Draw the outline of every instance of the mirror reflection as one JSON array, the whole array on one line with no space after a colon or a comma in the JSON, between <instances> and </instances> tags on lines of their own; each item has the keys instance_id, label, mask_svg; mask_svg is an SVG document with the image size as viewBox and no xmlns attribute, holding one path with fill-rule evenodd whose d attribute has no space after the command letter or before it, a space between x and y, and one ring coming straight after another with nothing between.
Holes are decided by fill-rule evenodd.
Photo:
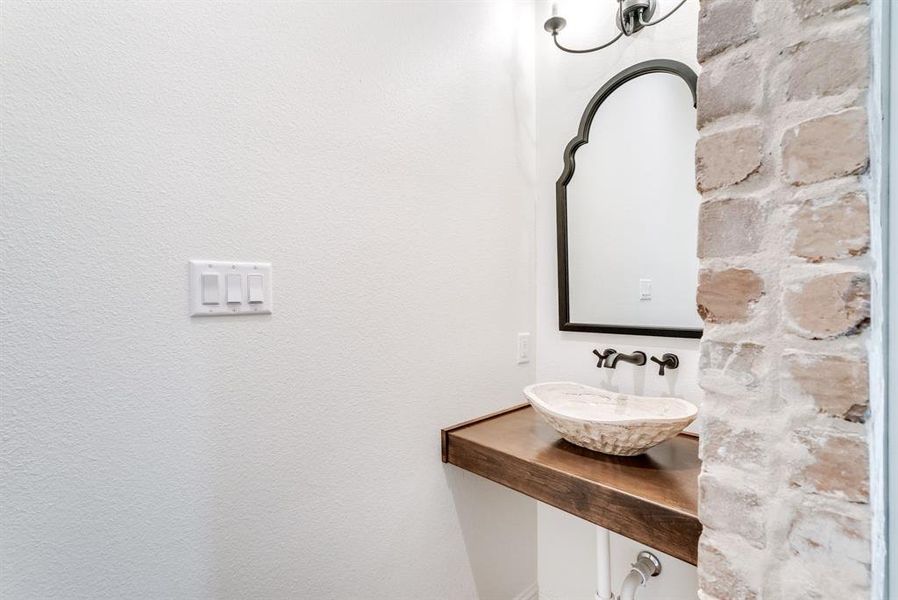
<instances>
[{"instance_id":1,"label":"mirror reflection","mask_svg":"<svg viewBox=\"0 0 898 600\"><path fill-rule=\"evenodd\" d=\"M695 187L694 146L698 137L691 89L680 76L662 71L637 76L616 88L597 108L589 132L589 142L576 150L574 173L567 186L567 235L570 323L612 327L701 330L702 322L695 310L695 291L699 264L696 255L697 220L700 196Z\"/></svg>"}]
</instances>

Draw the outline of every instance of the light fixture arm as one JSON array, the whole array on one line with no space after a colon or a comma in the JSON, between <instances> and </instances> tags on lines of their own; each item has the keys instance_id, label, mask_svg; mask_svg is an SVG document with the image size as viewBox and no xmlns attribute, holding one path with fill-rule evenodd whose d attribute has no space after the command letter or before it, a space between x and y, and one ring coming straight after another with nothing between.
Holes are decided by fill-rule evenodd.
<instances>
[{"instance_id":1,"label":"light fixture arm","mask_svg":"<svg viewBox=\"0 0 898 600\"><path fill-rule=\"evenodd\" d=\"M614 44L623 36L629 37L645 27L656 25L669 17L685 4L686 0L682 0L672 9L661 17L653 21L651 19L655 6L655 0L617 0L618 5L615 17L617 26L620 31L614 38L607 42L591 48L581 49L567 48L558 41L558 34L566 25L567 20L554 14L544 24L545 30L551 34L556 47L564 52L574 54L585 54L601 50ZM623 7L627 3L627 10Z\"/></svg>"},{"instance_id":2,"label":"light fixture arm","mask_svg":"<svg viewBox=\"0 0 898 600\"><path fill-rule=\"evenodd\" d=\"M617 41L623 36L623 32L616 34L616 36L606 43L592 48L584 49L574 49L568 48L559 43L557 37L557 33L553 33L553 40L556 46L561 50L568 53L577 54L582 54L594 52L609 47Z\"/></svg>"}]
</instances>

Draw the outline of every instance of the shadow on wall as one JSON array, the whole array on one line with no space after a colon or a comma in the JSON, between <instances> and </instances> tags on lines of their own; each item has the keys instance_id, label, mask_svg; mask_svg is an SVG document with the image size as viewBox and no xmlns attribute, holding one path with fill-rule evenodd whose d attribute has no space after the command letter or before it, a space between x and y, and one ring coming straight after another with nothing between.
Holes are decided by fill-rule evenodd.
<instances>
[{"instance_id":1,"label":"shadow on wall","mask_svg":"<svg viewBox=\"0 0 898 600\"><path fill-rule=\"evenodd\" d=\"M534 600L537 595L536 501L497 484L449 465L443 465L451 492L479 600ZM514 590L514 595L509 595L509 590Z\"/></svg>"}]
</instances>

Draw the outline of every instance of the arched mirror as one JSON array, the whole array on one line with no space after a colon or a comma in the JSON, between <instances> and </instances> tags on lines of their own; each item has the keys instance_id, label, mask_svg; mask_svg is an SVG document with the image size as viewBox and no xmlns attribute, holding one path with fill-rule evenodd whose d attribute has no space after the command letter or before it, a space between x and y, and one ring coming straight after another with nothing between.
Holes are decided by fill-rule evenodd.
<instances>
[{"instance_id":1,"label":"arched mirror","mask_svg":"<svg viewBox=\"0 0 898 600\"><path fill-rule=\"evenodd\" d=\"M694 146L698 137L695 109L696 75L687 65L671 60L652 60L635 65L614 76L591 99L581 119L578 133L565 148L563 173L556 184L560 330L700 338L702 322L696 312L695 293L698 268L696 253L697 224L700 196L695 187Z\"/></svg>"}]
</instances>

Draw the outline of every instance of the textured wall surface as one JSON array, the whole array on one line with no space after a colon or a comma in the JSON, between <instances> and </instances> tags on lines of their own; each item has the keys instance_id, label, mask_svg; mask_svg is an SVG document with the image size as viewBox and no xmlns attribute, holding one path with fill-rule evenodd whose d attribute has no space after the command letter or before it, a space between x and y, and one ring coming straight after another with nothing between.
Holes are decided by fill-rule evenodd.
<instances>
[{"instance_id":1,"label":"textured wall surface","mask_svg":"<svg viewBox=\"0 0 898 600\"><path fill-rule=\"evenodd\" d=\"M2 60L2 414L0 477L0 596L12 599L93 598L510 598L535 581L535 502L440 464L438 428L518 402L533 367L515 363L516 332L532 329L532 69L529 62L532 9L515 3L401 3L21 2L3 2L0 42ZM276 312L270 317L189 319L186 262L192 258L272 261Z\"/></svg>"},{"instance_id":2,"label":"textured wall surface","mask_svg":"<svg viewBox=\"0 0 898 600\"><path fill-rule=\"evenodd\" d=\"M870 75L868 6L853 0L795 0L783 1L703 0L699 18L698 57L702 64L699 86L700 139L696 148L697 181L704 197L699 231L702 267L697 302L706 322L699 379L706 393L702 421L701 517L704 527L699 556L700 597L709 599L863 598L869 596L871 552L867 431L869 381L866 348L870 319L870 232L868 208L868 91Z\"/></svg>"},{"instance_id":3,"label":"textured wall surface","mask_svg":"<svg viewBox=\"0 0 898 600\"><path fill-rule=\"evenodd\" d=\"M550 36L543 30L543 23L551 13L551 1L537 3L534 25L536 66L538 193L536 213L536 279L538 331L536 377L538 381L567 380L625 392L679 396L701 405L703 393L698 384L699 340L615 335L558 331L555 182L562 172L564 147L574 135L586 104L604 82L621 70L640 61L661 58L675 59L699 70L696 57L698 2L689 1L665 23L645 30L602 51L584 55L564 54L554 47ZM595 591L595 537L593 525L542 504L539 509L539 566L540 594L547 600L593 600ZM611 19L613 3L603 1L559 0L558 13L568 19L568 25L559 39L574 47L588 47L613 36L617 31ZM694 566L663 555L665 569L661 577L640 592L640 599L688 600L695 599L696 573ZM644 351L650 356L672 351L680 357L680 368L660 378L654 368L639 368L623 364L614 370L597 368L592 349L611 347L623 352ZM643 545L615 535L613 542L614 577L622 576ZM677 4L672 0L660 0L657 7L661 14ZM609 247L609 256L624 256L627 248ZM595 135L590 144L601 142L601 136Z\"/></svg>"}]
</instances>

